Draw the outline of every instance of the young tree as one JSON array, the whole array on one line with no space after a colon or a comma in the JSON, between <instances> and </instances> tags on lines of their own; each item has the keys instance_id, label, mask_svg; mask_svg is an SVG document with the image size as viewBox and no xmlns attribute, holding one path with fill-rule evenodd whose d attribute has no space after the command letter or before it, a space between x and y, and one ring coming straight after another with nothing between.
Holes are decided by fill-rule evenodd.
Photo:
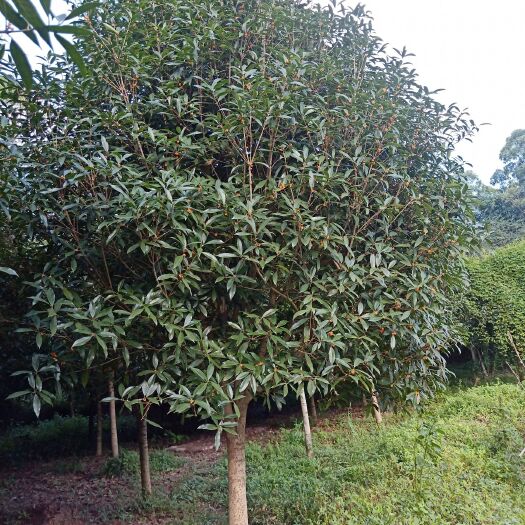
<instances>
[{"instance_id":1,"label":"young tree","mask_svg":"<svg viewBox=\"0 0 525 525\"><path fill-rule=\"evenodd\" d=\"M389 56L361 6L353 10L312 8L299 1L170 0L162 3L126 0L102 4L89 21L93 33L79 46L91 74L82 78L64 57L55 56L37 77L37 88L29 97L5 90L19 105L7 113L3 170L9 174L11 207L26 221L34 238L45 239L54 255L37 280L35 321L48 338L60 342L59 354L79 356L88 368L95 362L141 363L140 379L123 380L117 389L126 406L168 402L174 412L198 415L209 420L205 427L227 435L230 525L247 525L245 450L246 413L253 397L280 406L291 389L310 396L348 380L370 388L386 373L412 366L402 390L413 397L424 378L444 375L443 345L450 341L444 311L448 293L462 284L457 271L473 230L461 165L451 154L456 142L473 131L473 124L454 106L447 108L435 101L428 89L418 85L405 51Z\"/></svg>"}]
</instances>

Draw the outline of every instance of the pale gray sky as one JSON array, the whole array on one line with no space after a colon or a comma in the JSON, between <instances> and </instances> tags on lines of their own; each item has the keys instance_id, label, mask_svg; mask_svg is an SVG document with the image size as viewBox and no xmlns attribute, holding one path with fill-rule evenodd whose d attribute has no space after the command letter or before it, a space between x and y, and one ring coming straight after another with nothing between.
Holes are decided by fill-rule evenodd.
<instances>
[{"instance_id":1,"label":"pale gray sky","mask_svg":"<svg viewBox=\"0 0 525 525\"><path fill-rule=\"evenodd\" d=\"M492 0L367 0L363 2L373 15L376 33L386 42L397 48L405 46L416 56L411 60L419 73L421 82L433 89L442 88L446 90L438 96L445 103L455 102L462 108L468 108L476 123L490 122L491 126L483 126L473 142L461 145L457 151L468 161L473 164L473 169L487 183L494 170L500 165L498 156L506 138L514 129L525 128L525 50L525 0L500 0L496 3ZM56 13L68 12L63 0L52 0ZM357 4L352 0L346 0L348 6ZM329 0L321 0L325 5Z\"/></svg>"},{"instance_id":2,"label":"pale gray sky","mask_svg":"<svg viewBox=\"0 0 525 525\"><path fill-rule=\"evenodd\" d=\"M447 90L439 95L443 102L456 102L461 108L467 107L476 123L491 122L491 126L483 126L471 145L467 143L459 147L460 154L473 165L473 169L486 183L500 163L498 156L507 136L515 129L525 127L525 2L521 0L398 0L362 0L374 17L376 34L396 48L405 46L416 55L412 61L420 76L421 82L434 89L441 88Z\"/></svg>"}]
</instances>

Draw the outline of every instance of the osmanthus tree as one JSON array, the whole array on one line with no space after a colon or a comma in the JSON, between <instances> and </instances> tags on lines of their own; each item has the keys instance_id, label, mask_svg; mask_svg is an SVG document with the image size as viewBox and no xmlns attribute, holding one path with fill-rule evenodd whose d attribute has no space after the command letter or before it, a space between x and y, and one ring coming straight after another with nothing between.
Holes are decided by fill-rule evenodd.
<instances>
[{"instance_id":1,"label":"osmanthus tree","mask_svg":"<svg viewBox=\"0 0 525 525\"><path fill-rule=\"evenodd\" d=\"M290 390L325 393L345 379L370 389L385 375L405 369L403 395L413 394L445 370L441 352L448 339L446 297L461 285L461 256L471 241L472 225L462 167L451 153L456 142L472 133L475 125L455 106L443 107L418 82L404 51L389 56L362 7L350 10L314 7L294 1L172 0L161 2L121 0L102 4L88 21L93 34L78 45L90 73L82 78L65 57L54 56L35 78L35 91L28 96L10 87L2 95L17 102L4 111L2 170L7 173L10 207L25 220L33 236L47 242L51 261L36 280L34 319L44 344L55 344L57 355L74 353L88 366L115 359L131 367L140 362L142 381L123 381L118 393L128 407L168 401L173 411L208 418L206 427L227 435L230 524L247 524L244 435L248 404L256 397L279 407Z\"/></svg>"}]
</instances>

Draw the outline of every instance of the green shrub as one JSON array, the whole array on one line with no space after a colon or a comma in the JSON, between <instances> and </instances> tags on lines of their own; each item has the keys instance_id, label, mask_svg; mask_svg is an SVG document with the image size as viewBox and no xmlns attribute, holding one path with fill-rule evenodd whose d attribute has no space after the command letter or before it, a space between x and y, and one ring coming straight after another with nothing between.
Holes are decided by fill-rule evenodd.
<instances>
[{"instance_id":1,"label":"green shrub","mask_svg":"<svg viewBox=\"0 0 525 525\"><path fill-rule=\"evenodd\" d=\"M135 451L121 448L119 452L119 456L116 458L111 457L106 460L102 467L101 474L106 477L137 476L140 472L139 454Z\"/></svg>"},{"instance_id":2,"label":"green shrub","mask_svg":"<svg viewBox=\"0 0 525 525\"><path fill-rule=\"evenodd\" d=\"M158 473L174 471L180 468L185 462L184 458L178 457L172 452L164 450L154 450L150 452L150 467L152 472L160 472Z\"/></svg>"},{"instance_id":3,"label":"green shrub","mask_svg":"<svg viewBox=\"0 0 525 525\"><path fill-rule=\"evenodd\" d=\"M138 451L121 448L118 458L108 458L102 467L101 474L106 477L137 476L140 474L140 463ZM150 466L151 472L163 473L176 470L184 464L185 460L168 451L162 450L154 450L150 452Z\"/></svg>"},{"instance_id":4,"label":"green shrub","mask_svg":"<svg viewBox=\"0 0 525 525\"><path fill-rule=\"evenodd\" d=\"M95 446L94 437L90 440L88 429L88 418L83 416L69 417L56 416L52 419L40 421L33 424L14 426L8 429L0 435L0 463L11 465L35 459L48 459L82 455L93 451ZM130 416L124 415L118 418L118 425L119 439L123 442L136 438L136 424L134 418ZM104 434L109 447L109 421L104 420Z\"/></svg>"}]
</instances>

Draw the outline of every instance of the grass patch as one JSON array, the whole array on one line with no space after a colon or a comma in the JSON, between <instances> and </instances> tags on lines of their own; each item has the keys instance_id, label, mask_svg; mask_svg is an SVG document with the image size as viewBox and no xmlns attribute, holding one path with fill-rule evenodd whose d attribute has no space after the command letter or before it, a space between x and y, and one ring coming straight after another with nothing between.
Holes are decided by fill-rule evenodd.
<instances>
[{"instance_id":1,"label":"grass patch","mask_svg":"<svg viewBox=\"0 0 525 525\"><path fill-rule=\"evenodd\" d=\"M139 455L138 451L121 448L118 458L108 458L102 467L101 474L106 477L140 476L140 468ZM152 473L164 473L176 470L184 464L185 460L166 450L150 450L150 469Z\"/></svg>"},{"instance_id":2,"label":"grass patch","mask_svg":"<svg viewBox=\"0 0 525 525\"><path fill-rule=\"evenodd\" d=\"M247 452L249 505L252 525L516 525L525 523L525 459L518 457L523 446L525 391L515 384L492 384L466 389L457 389L441 395L424 413L407 416L387 416L381 430L371 420L357 421L342 416L329 430L316 430L314 438L316 455L312 461L305 457L301 428L283 431L279 443L262 446L251 444ZM180 508L197 504L204 508L221 509L224 517L226 500L225 463L221 463L208 471L194 474L183 481L171 498ZM193 515L193 523L224 523L216 512L213 517Z\"/></svg>"}]
</instances>

